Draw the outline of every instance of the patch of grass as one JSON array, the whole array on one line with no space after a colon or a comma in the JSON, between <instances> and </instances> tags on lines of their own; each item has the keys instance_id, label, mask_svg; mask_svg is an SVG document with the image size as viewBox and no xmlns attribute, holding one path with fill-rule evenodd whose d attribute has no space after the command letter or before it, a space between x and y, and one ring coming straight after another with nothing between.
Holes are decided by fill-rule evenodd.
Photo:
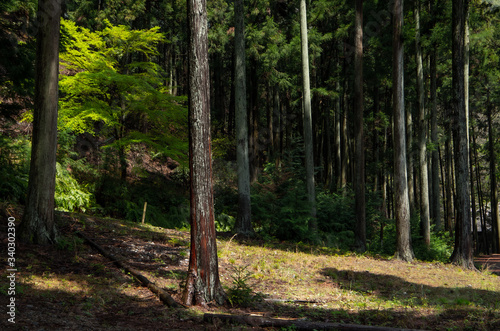
<instances>
[{"instance_id":1,"label":"patch of grass","mask_svg":"<svg viewBox=\"0 0 500 331\"><path fill-rule=\"evenodd\" d=\"M341 255L338 250L325 249L303 244L292 246L286 243L250 241L235 241L229 242L222 240L220 251L220 264L231 270L231 266L240 267L249 266L253 276L246 280L252 289L272 298L288 300L299 300L317 302L316 307L321 307L340 320L353 323L359 318L363 324L375 324L388 323L392 326L409 327L408 320L414 320L420 316L427 316L428 322L421 322L427 325L418 328L433 328L431 323L447 324L438 318L442 312L448 313L459 308L472 309L488 316L489 325L500 323L499 299L500 285L498 277L485 272L466 271L452 265L439 262L422 262L406 263L395 260L366 256L359 256L349 253ZM313 319L329 319L326 314L318 314L318 308L301 311L301 316ZM462 313L457 319L472 321L467 314ZM479 327L483 322L476 318L472 325ZM346 316L346 312L354 312L355 316ZM226 284L232 280L225 277Z\"/></svg>"}]
</instances>

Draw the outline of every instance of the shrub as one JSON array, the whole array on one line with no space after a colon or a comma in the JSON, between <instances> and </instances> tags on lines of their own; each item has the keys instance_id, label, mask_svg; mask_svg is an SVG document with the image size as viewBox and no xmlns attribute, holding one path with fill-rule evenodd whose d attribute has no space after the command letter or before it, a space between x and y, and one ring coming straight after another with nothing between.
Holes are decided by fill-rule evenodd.
<instances>
[{"instance_id":1,"label":"shrub","mask_svg":"<svg viewBox=\"0 0 500 331\"><path fill-rule=\"evenodd\" d=\"M262 176L254 187L254 191L252 195L252 211L255 230L268 236L272 236L282 240L307 240L312 239L308 229L308 225L310 218L310 205L307 199L305 184L301 178L298 178L297 173L291 166L276 167L274 163L269 163L264 169Z\"/></svg>"},{"instance_id":2,"label":"shrub","mask_svg":"<svg viewBox=\"0 0 500 331\"><path fill-rule=\"evenodd\" d=\"M56 208L57 210L70 212L77 211L85 212L90 207L92 199L92 194L82 185L80 185L67 168L63 168L60 163L56 163L56 177L55 200Z\"/></svg>"},{"instance_id":3,"label":"shrub","mask_svg":"<svg viewBox=\"0 0 500 331\"><path fill-rule=\"evenodd\" d=\"M30 149L30 144L26 137L22 136L15 138L11 138L6 136L0 135L0 200L20 203L24 203L27 190L29 171Z\"/></svg>"}]
</instances>

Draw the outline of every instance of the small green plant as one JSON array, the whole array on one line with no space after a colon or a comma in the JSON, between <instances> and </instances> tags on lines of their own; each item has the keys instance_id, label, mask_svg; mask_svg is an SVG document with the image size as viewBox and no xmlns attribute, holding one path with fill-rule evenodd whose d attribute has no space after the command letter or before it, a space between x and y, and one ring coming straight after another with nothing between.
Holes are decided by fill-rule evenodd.
<instances>
[{"instance_id":1,"label":"small green plant","mask_svg":"<svg viewBox=\"0 0 500 331\"><path fill-rule=\"evenodd\" d=\"M236 305L245 307L256 301L260 300L261 296L260 294L254 294L252 289L247 282L253 275L247 270L247 266L239 266L241 267L234 266L234 274L230 276L233 280L233 286L227 289L227 297L232 306Z\"/></svg>"}]
</instances>

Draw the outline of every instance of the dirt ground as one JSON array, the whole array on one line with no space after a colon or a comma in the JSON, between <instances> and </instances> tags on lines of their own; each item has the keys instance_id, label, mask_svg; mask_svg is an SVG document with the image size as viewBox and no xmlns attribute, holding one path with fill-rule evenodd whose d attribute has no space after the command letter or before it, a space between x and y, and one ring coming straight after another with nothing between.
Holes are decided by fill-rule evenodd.
<instances>
[{"instance_id":1,"label":"dirt ground","mask_svg":"<svg viewBox=\"0 0 500 331\"><path fill-rule=\"evenodd\" d=\"M262 303L249 309L240 307L210 305L206 308L174 309L163 304L156 295L76 236L76 231L81 231L106 250L142 273L174 298L177 302L181 302L182 283L186 275L188 259L188 232L169 230L153 234L138 227L126 226L115 220L102 221L91 217L64 214L60 216L60 232L63 239L57 246L45 247L16 243L15 259L16 295L7 295L9 290L8 269L4 267L0 274L0 303L5 308L11 297L15 298L15 324L8 322L8 315L4 313L0 321L0 330L193 330L264 330L264 328L223 323L217 320L209 322L203 322L203 313L256 314L273 317L280 315L287 319L301 319L296 310L289 310L275 303ZM7 222L0 223L1 261L7 266L8 241ZM500 258L499 254L477 258L480 264L487 264L490 271L499 272ZM221 274L226 274L231 266L221 261L219 266ZM385 320L381 313L381 321Z\"/></svg>"}]
</instances>

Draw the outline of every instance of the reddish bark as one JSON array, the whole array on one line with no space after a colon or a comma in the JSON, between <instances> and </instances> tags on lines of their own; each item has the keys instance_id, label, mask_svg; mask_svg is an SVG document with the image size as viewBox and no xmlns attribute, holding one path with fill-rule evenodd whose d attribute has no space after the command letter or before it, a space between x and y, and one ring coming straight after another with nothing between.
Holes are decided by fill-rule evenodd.
<instances>
[{"instance_id":1,"label":"reddish bark","mask_svg":"<svg viewBox=\"0 0 500 331\"><path fill-rule=\"evenodd\" d=\"M191 246L189 267L185 290L183 294L183 302L187 305L205 305L210 302L215 301L221 305L225 300L225 295L219 280L214 213L210 132L210 101L209 94L210 88L208 58L208 34L206 4L206 0L188 0L188 16L190 31L189 62L189 135L191 193Z\"/></svg>"}]
</instances>

